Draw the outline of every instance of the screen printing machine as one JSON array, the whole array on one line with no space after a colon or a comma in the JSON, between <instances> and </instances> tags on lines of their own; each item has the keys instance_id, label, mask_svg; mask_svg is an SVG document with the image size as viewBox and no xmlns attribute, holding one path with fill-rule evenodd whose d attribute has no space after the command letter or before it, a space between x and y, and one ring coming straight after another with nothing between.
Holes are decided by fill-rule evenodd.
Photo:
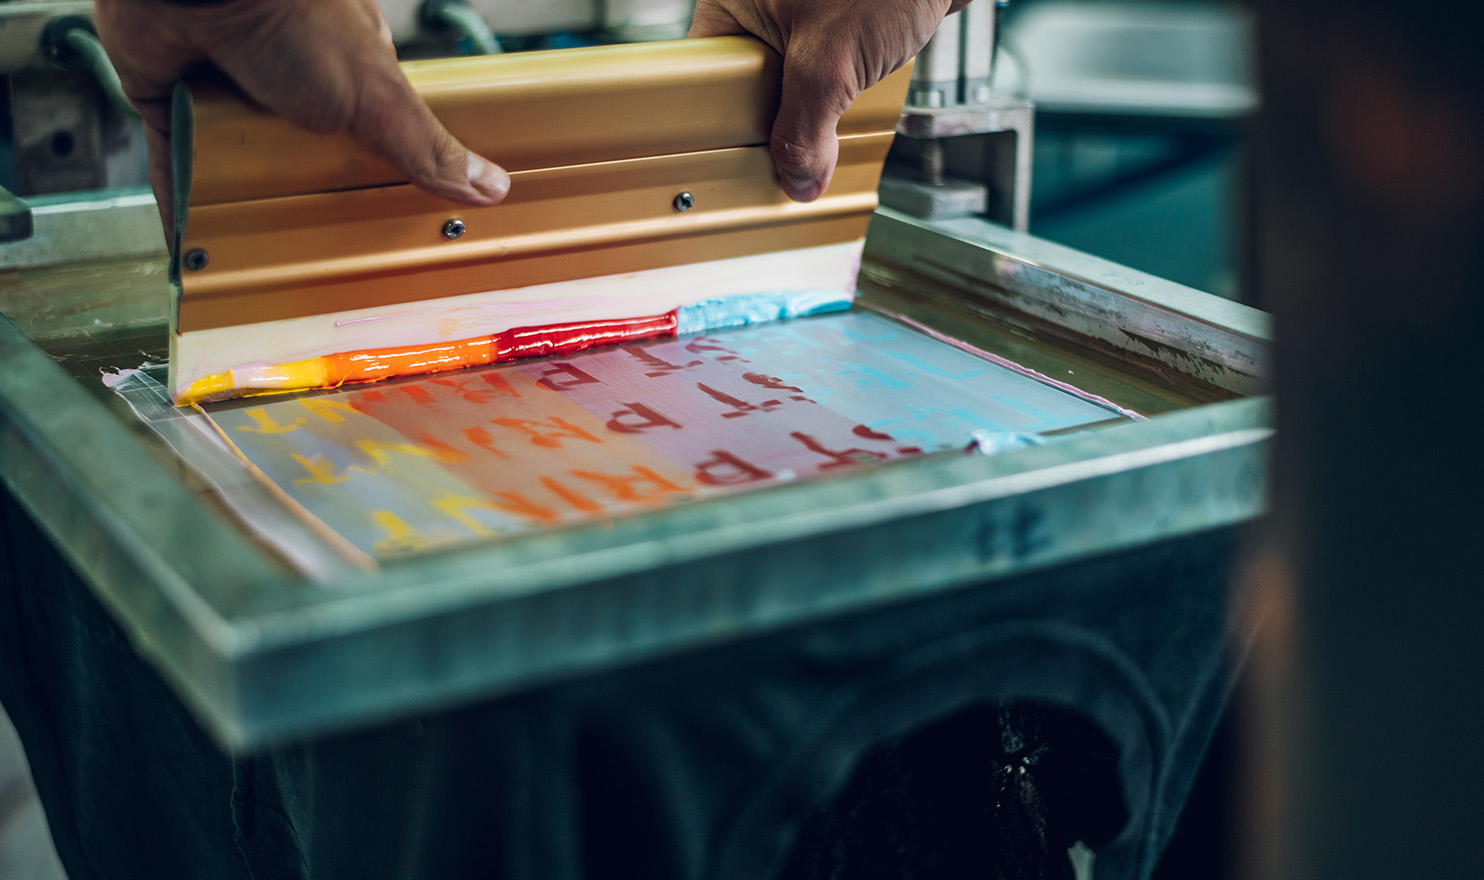
<instances>
[{"instance_id":1,"label":"screen printing machine","mask_svg":"<svg viewBox=\"0 0 1484 880\"><path fill-rule=\"evenodd\" d=\"M175 262L168 259L135 130L78 2L0 2L0 36L17 173L0 230L0 468L5 508L0 624L5 703L23 734L60 850L168 875L347 876L708 877L952 876L994 862L1069 872L1068 846L1096 853L1096 877L1148 877L1161 854L1226 700L1247 634L1233 626L1227 587L1242 526L1262 511L1269 407L1261 397L1265 315L1027 235L1031 106L990 90L996 8L984 0L948 20L914 67L867 93L842 123L842 166L830 193L809 207L788 203L772 184L766 137L778 90L778 58L751 40L639 43L682 36L691 9L675 1L384 4L407 56L588 43L609 45L410 63L409 76L455 135L513 170L509 203L465 211L416 192L349 142L295 131L217 85L179 91L177 158L195 165L177 184ZM467 369L358 384L347 351L406 352L410 332L469 342L473 326L492 353ZM585 351L571 328L622 327Z\"/></svg>"}]
</instances>

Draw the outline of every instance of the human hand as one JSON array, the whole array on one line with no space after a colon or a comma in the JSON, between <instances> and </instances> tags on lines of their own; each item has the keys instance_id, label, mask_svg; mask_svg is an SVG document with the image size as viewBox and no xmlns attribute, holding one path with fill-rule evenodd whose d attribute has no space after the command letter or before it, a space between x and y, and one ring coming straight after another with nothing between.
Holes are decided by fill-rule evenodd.
<instances>
[{"instance_id":1,"label":"human hand","mask_svg":"<svg viewBox=\"0 0 1484 880\"><path fill-rule=\"evenodd\" d=\"M751 34L764 40L784 57L783 89L780 107L772 132L771 147L782 186L790 197L803 203L814 200L827 189L838 159L837 123L859 94L907 63L924 47L946 15L965 7L971 0L699 0L689 36L702 37Z\"/></svg>"},{"instance_id":2,"label":"human hand","mask_svg":"<svg viewBox=\"0 0 1484 880\"><path fill-rule=\"evenodd\" d=\"M168 235L173 228L170 153L171 99L174 86L188 71L208 61L218 67L256 101L302 127L319 133L348 132L389 161L415 185L436 196L471 205L491 205L503 200L511 184L505 170L466 149L438 122L398 67L389 29L377 0L239 0L202 4L171 3L164 0L94 0L100 37L117 69L125 92L144 118L149 151L151 181Z\"/></svg>"}]
</instances>

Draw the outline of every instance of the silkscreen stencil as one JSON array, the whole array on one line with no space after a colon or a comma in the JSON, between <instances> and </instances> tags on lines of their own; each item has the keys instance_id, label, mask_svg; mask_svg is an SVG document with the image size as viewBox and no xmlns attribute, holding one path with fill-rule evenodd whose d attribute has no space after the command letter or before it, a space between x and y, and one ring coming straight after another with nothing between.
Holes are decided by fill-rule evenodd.
<instances>
[{"instance_id":1,"label":"silkscreen stencil","mask_svg":"<svg viewBox=\"0 0 1484 880\"><path fill-rule=\"evenodd\" d=\"M208 407L209 417L238 450L299 505L357 548L382 559L656 508L978 444L1003 450L1042 442L1045 434L1128 417L1114 407L948 344L881 316L856 311L679 339L641 343L549 359L262 402L239 401Z\"/></svg>"}]
</instances>

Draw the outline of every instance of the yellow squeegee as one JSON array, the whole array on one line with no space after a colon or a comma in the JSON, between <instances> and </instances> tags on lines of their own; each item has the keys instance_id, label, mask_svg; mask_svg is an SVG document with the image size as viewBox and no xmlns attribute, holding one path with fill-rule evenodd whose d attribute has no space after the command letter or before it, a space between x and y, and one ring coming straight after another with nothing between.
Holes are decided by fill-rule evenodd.
<instances>
[{"instance_id":1,"label":"yellow squeegee","mask_svg":"<svg viewBox=\"0 0 1484 880\"><path fill-rule=\"evenodd\" d=\"M778 186L768 144L781 86L781 59L751 38L724 38L411 63L403 67L417 91L457 139L511 171L512 193L500 206L470 209L421 192L350 136L308 133L253 105L226 86L198 84L177 92L175 291L169 380L177 403L314 388L477 365L847 307L854 292L862 244L908 82L905 69L864 94L840 121L840 162L829 191L812 204L793 204Z\"/></svg>"}]
</instances>

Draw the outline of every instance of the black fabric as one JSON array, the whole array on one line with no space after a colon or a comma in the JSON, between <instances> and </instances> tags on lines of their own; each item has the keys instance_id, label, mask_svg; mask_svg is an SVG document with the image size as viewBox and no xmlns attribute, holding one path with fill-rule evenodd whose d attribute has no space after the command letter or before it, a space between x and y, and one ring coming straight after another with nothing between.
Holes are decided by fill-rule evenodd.
<instances>
[{"instance_id":1,"label":"black fabric","mask_svg":"<svg viewBox=\"0 0 1484 880\"><path fill-rule=\"evenodd\" d=\"M1117 774L1118 747L1077 712L1053 705L1023 700L976 706L873 750L861 761L851 779L835 798L806 817L781 880L971 878L986 880L1073 880L1073 868L1065 852L1080 840L1095 850L1103 848L1125 825L1127 818Z\"/></svg>"},{"instance_id":2,"label":"black fabric","mask_svg":"<svg viewBox=\"0 0 1484 880\"><path fill-rule=\"evenodd\" d=\"M182 708L176 697L138 656L89 592L7 494L0 508L0 647L0 698L22 738L59 854L71 880L103 880L116 877L210 877L216 880L247 880L250 876L237 853L227 799L233 766Z\"/></svg>"},{"instance_id":3,"label":"black fabric","mask_svg":"<svg viewBox=\"0 0 1484 880\"><path fill-rule=\"evenodd\" d=\"M1220 532L867 612L740 643L700 650L477 705L234 759L222 756L130 646L89 591L7 497L0 595L0 696L25 741L62 857L75 880L180 877L338 880L388 878L708 878L777 877L807 846L835 846L810 835L805 819L838 804L881 751L926 737L938 768L936 784L949 784L942 768L1000 761L1006 744L972 735L930 733L940 723L1021 704L1047 707L1078 736L1062 738L1068 778L1053 783L1050 764L1019 797L1013 827L1036 824L1047 852L1066 843L1054 834L1070 825L1100 829L1098 879L1146 876L1169 832L1230 684L1225 587L1236 535ZM1116 773L1107 811L1070 822L1065 791L1096 787ZM1034 845L1033 837L966 821L985 847ZM914 820L885 809L884 828Z\"/></svg>"}]
</instances>

